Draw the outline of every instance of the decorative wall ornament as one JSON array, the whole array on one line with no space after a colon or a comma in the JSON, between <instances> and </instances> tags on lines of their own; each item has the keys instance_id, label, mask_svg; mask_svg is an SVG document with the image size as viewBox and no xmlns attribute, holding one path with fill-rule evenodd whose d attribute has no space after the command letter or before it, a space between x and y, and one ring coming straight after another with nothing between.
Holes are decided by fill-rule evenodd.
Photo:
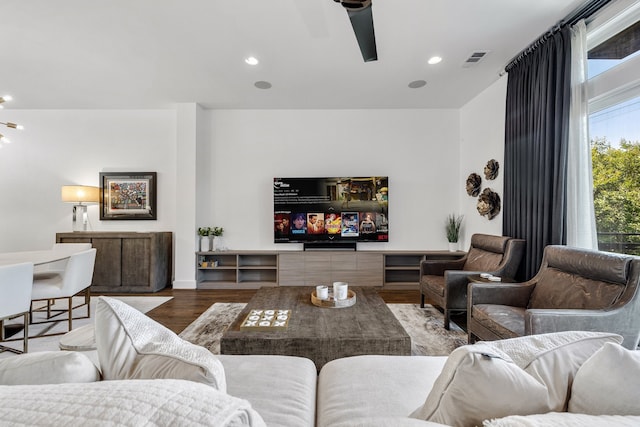
<instances>
[{"instance_id":1,"label":"decorative wall ornament","mask_svg":"<svg viewBox=\"0 0 640 427\"><path fill-rule=\"evenodd\" d=\"M499 166L499 162L494 159L490 159L492 160L489 160L484 168L484 174L486 179L489 180L493 180L498 176Z\"/></svg>"},{"instance_id":2,"label":"decorative wall ornament","mask_svg":"<svg viewBox=\"0 0 640 427\"><path fill-rule=\"evenodd\" d=\"M466 183L466 188L467 194L471 196L476 197L480 194L482 178L477 173L473 173L468 176Z\"/></svg>"},{"instance_id":3,"label":"decorative wall ornament","mask_svg":"<svg viewBox=\"0 0 640 427\"><path fill-rule=\"evenodd\" d=\"M481 216L486 216L490 220L497 216L500 211L501 207L501 203L500 196L489 188L485 188L482 193L478 198L477 209Z\"/></svg>"}]
</instances>

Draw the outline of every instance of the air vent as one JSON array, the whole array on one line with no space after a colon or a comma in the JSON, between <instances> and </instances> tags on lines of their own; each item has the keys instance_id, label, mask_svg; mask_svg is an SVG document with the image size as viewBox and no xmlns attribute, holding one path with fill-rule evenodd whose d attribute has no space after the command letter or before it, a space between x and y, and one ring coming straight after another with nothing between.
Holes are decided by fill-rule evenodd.
<instances>
[{"instance_id":1,"label":"air vent","mask_svg":"<svg viewBox=\"0 0 640 427\"><path fill-rule=\"evenodd\" d=\"M475 51L470 54L470 55L465 61L463 65L463 67L470 67L475 65L483 59L490 52L488 51Z\"/></svg>"}]
</instances>

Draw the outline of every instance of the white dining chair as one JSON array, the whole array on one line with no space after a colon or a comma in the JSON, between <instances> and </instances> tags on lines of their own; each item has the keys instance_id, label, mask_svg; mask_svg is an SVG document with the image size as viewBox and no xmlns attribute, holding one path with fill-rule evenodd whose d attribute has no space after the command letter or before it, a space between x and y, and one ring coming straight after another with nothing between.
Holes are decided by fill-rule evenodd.
<instances>
[{"instance_id":1,"label":"white dining chair","mask_svg":"<svg viewBox=\"0 0 640 427\"><path fill-rule=\"evenodd\" d=\"M63 272L34 277L33 282L31 302L31 323L35 324L55 322L60 321L59 314L68 313L68 331L72 331L73 309L87 305L87 318L90 317L90 289L95 263L96 249L92 248L84 251L73 253L68 260ZM67 308L51 308L56 299L68 299ZM33 311L46 311L46 320L33 321ZM73 297L83 293L86 301L76 306L73 305ZM35 307L34 302L44 301L45 305L41 307ZM61 333L54 333L46 335L57 335Z\"/></svg>"},{"instance_id":2,"label":"white dining chair","mask_svg":"<svg viewBox=\"0 0 640 427\"><path fill-rule=\"evenodd\" d=\"M34 278L44 278L48 275L53 274L62 274L68 261L68 259L58 261L39 265L34 267ZM52 248L52 252L63 254L70 254L87 250L92 248L92 243L55 243Z\"/></svg>"},{"instance_id":3,"label":"white dining chair","mask_svg":"<svg viewBox=\"0 0 640 427\"><path fill-rule=\"evenodd\" d=\"M34 267L32 263L21 263L12 265L0 266L0 342L17 341L17 339L8 339L5 335L5 321L24 316L24 328L23 351L18 350L11 347L0 345L0 352L8 351L15 353L26 353L28 350L28 331Z\"/></svg>"}]
</instances>

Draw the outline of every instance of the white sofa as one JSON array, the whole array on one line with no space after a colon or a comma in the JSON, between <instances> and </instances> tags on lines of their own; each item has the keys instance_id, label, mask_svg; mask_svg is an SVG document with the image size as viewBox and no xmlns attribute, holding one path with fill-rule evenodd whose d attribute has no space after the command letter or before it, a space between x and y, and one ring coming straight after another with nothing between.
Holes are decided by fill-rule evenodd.
<instances>
[{"instance_id":1,"label":"white sofa","mask_svg":"<svg viewBox=\"0 0 640 427\"><path fill-rule=\"evenodd\" d=\"M640 425L640 406L637 402L640 380L640 359L637 353L621 348L619 335L582 332L559 333L460 347L448 357L360 356L335 360L326 364L318 375L312 361L303 358L284 356L257 356L213 355L202 348L183 341L160 325L117 300L103 297L96 306L96 339L99 368L84 353L58 352L33 353L0 360L0 426L8 425L233 426L375 426L382 427L456 425L516 426L555 425Z\"/></svg>"}]
</instances>

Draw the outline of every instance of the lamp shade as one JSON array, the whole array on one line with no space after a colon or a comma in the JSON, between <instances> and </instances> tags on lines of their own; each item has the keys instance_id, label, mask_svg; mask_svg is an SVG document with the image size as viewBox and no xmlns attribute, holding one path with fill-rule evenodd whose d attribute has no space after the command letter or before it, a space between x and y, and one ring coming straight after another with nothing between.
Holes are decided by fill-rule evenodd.
<instances>
[{"instance_id":1,"label":"lamp shade","mask_svg":"<svg viewBox=\"0 0 640 427\"><path fill-rule=\"evenodd\" d=\"M61 197L63 202L81 203L82 202L91 203L95 203L99 202L99 188L91 186L62 186L61 191Z\"/></svg>"}]
</instances>

